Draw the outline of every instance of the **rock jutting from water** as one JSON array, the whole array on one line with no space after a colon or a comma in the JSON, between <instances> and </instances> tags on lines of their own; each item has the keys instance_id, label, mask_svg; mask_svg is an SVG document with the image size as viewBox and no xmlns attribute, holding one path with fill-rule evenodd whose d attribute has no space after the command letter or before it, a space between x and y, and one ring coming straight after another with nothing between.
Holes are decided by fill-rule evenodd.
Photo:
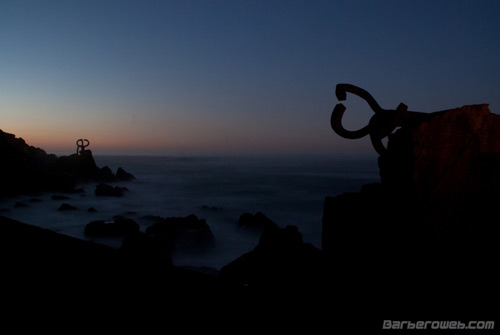
<instances>
[{"instance_id":1,"label":"rock jutting from water","mask_svg":"<svg viewBox=\"0 0 500 335\"><path fill-rule=\"evenodd\" d=\"M199 252L204 251L214 246L215 242L215 239L208 225L204 219L200 219L195 215L194 214L184 217L159 218L155 223L146 228L146 234L149 236L154 236L163 239L167 244L171 245L173 250L188 252Z\"/></svg>"},{"instance_id":2,"label":"rock jutting from water","mask_svg":"<svg viewBox=\"0 0 500 335\"><path fill-rule=\"evenodd\" d=\"M0 182L3 186L0 190L0 196L8 196L46 191L74 192L76 183L80 181L94 181L105 182L134 179L133 175L119 168L116 175L107 167L99 168L96 164L91 150L82 150L76 154L58 157L53 154L47 154L44 150L28 145L22 138L18 138L13 134L6 133L0 130L0 155L1 159L0 168Z\"/></svg>"}]
</instances>

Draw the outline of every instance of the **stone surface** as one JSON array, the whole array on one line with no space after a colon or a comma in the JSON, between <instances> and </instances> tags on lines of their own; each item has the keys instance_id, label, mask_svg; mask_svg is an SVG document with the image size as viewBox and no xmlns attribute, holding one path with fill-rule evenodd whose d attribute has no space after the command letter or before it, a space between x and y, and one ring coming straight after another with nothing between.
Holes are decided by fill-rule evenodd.
<instances>
[{"instance_id":1,"label":"stone surface","mask_svg":"<svg viewBox=\"0 0 500 335\"><path fill-rule=\"evenodd\" d=\"M238 221L238 226L249 230L253 230L261 232L267 229L273 229L278 228L276 224L270 219L261 212L258 212L254 215L249 213L245 213L241 215Z\"/></svg>"},{"instance_id":2,"label":"stone surface","mask_svg":"<svg viewBox=\"0 0 500 335\"><path fill-rule=\"evenodd\" d=\"M9 311L4 311L4 317L10 312L20 313L19 317L46 322L51 328L60 326L66 329L66 324L54 319L54 313L79 323L84 319L87 326L98 319L113 327L122 323L125 317L137 320L141 316L140 324L150 323L153 315L161 317L163 323L166 315L172 316L172 309L189 310L191 316L200 305L204 311L221 297L222 291L217 278L197 272L175 267L167 263L154 261L144 262L144 259L124 250L117 250L98 244L70 237L45 229L25 224L0 216L0 268L2 272L2 303L9 307ZM40 329L41 325L38 321L35 328ZM103 326L99 321L95 326Z\"/></svg>"},{"instance_id":3,"label":"stone surface","mask_svg":"<svg viewBox=\"0 0 500 335\"><path fill-rule=\"evenodd\" d=\"M141 262L150 263L155 262L159 264L169 265L173 265L172 256L171 256L173 249L161 239L150 236L138 231L124 235L125 236L119 251L128 256L128 258Z\"/></svg>"},{"instance_id":4,"label":"stone surface","mask_svg":"<svg viewBox=\"0 0 500 335\"><path fill-rule=\"evenodd\" d=\"M114 186L114 187L110 185L101 183L97 185L96 184L95 195L100 196L104 196L119 197L123 196L124 192L128 189L122 187Z\"/></svg>"},{"instance_id":5,"label":"stone surface","mask_svg":"<svg viewBox=\"0 0 500 335\"><path fill-rule=\"evenodd\" d=\"M91 222L86 225L84 233L89 236L98 237L105 237L122 236L130 234L134 234L139 232L139 226L134 220L123 218L108 221L100 220Z\"/></svg>"},{"instance_id":6,"label":"stone surface","mask_svg":"<svg viewBox=\"0 0 500 335\"><path fill-rule=\"evenodd\" d=\"M424 308L428 313L446 310L472 311L471 306L485 306L498 298L494 293L498 277L492 264L498 263L500 230L497 208L500 197L500 116L489 112L487 105L474 105L419 116L389 136L386 152L379 156L381 184L365 185L360 192L347 193L325 199L323 217L322 249L337 274L338 300L344 308L356 309L360 304L371 310L383 311L387 315L402 309L415 313Z\"/></svg>"},{"instance_id":7,"label":"stone surface","mask_svg":"<svg viewBox=\"0 0 500 335\"><path fill-rule=\"evenodd\" d=\"M79 209L77 208L76 207L66 203L62 203L58 209L58 211L71 211Z\"/></svg>"},{"instance_id":8,"label":"stone surface","mask_svg":"<svg viewBox=\"0 0 500 335\"><path fill-rule=\"evenodd\" d=\"M124 168L119 167L117 170L116 174L116 178L117 180L128 181L136 179L135 176L128 172L123 169Z\"/></svg>"},{"instance_id":9,"label":"stone surface","mask_svg":"<svg viewBox=\"0 0 500 335\"><path fill-rule=\"evenodd\" d=\"M233 285L238 285L248 289L263 292L286 293L291 295L298 294L311 294L317 289L321 290L328 279L328 272L322 251L307 243L303 243L302 236L295 226L288 226L284 228L272 228L265 230L262 234L258 245L251 251L243 255L221 269L219 277L224 281Z\"/></svg>"},{"instance_id":10,"label":"stone surface","mask_svg":"<svg viewBox=\"0 0 500 335\"><path fill-rule=\"evenodd\" d=\"M382 155L379 161L382 183L399 191L414 193L418 197L433 202L453 202L464 203L478 196L489 195L498 196L500 192L500 137L498 133L500 126L500 115L492 114L489 110L487 105L473 105L434 113L421 122L410 126L401 128L389 137L387 155Z\"/></svg>"},{"instance_id":11,"label":"stone surface","mask_svg":"<svg viewBox=\"0 0 500 335\"><path fill-rule=\"evenodd\" d=\"M44 150L29 145L21 138L17 138L12 134L6 133L0 130L0 182L2 186L0 190L0 196L9 196L20 194L32 193L42 191L75 192L74 187L78 181L93 181L108 182L119 180L130 180L134 177L123 169L119 169L119 176L115 176L109 167L98 168L90 150L84 150L79 154L58 157L52 154L47 154Z\"/></svg>"},{"instance_id":12,"label":"stone surface","mask_svg":"<svg viewBox=\"0 0 500 335\"><path fill-rule=\"evenodd\" d=\"M0 189L0 196L8 196L18 194L29 193L53 189L65 191L73 190L76 180L57 168L57 157L54 155L48 155L44 150L29 145L21 138L17 138L12 134L6 133L0 130L0 183L2 186Z\"/></svg>"},{"instance_id":13,"label":"stone surface","mask_svg":"<svg viewBox=\"0 0 500 335\"><path fill-rule=\"evenodd\" d=\"M200 219L195 215L192 214L186 217L175 217L160 219L155 223L146 229L146 235L163 238L166 243L171 245L173 250L187 252L200 252L214 246L215 242L215 239L208 225L204 219Z\"/></svg>"}]
</instances>

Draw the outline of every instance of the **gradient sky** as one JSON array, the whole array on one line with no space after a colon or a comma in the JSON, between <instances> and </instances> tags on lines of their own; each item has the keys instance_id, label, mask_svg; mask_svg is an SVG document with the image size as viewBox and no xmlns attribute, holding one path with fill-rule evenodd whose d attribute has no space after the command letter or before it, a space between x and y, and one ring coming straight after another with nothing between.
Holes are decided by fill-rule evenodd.
<instances>
[{"instance_id":1,"label":"gradient sky","mask_svg":"<svg viewBox=\"0 0 500 335\"><path fill-rule=\"evenodd\" d=\"M0 129L21 136L30 144L44 148L49 152L74 151L76 138L88 138L93 152L196 153L233 152L361 153L373 151L368 140L351 141L340 138L331 129L329 123L330 113L337 101L334 94L335 85L344 81L369 90L384 108L394 108L402 101L412 110L428 112L479 103L489 103L493 112L500 113L500 1L405 1L269 1L103 1L46 1L0 0ZM355 129L367 123L373 112L356 97L348 96L345 128Z\"/></svg>"}]
</instances>

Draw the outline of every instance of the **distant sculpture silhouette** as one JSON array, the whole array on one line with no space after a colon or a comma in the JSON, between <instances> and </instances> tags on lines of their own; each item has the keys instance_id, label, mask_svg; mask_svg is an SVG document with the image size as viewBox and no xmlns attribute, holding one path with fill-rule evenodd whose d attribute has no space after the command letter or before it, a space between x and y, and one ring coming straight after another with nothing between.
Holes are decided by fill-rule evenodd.
<instances>
[{"instance_id":1,"label":"distant sculpture silhouette","mask_svg":"<svg viewBox=\"0 0 500 335\"><path fill-rule=\"evenodd\" d=\"M76 153L81 155L85 148L89 146L89 141L86 139L78 139L76 142L77 147L77 151Z\"/></svg>"},{"instance_id":2,"label":"distant sculpture silhouette","mask_svg":"<svg viewBox=\"0 0 500 335\"><path fill-rule=\"evenodd\" d=\"M366 90L350 84L338 84L336 87L336 95L338 100L342 101L346 100L346 92L354 94L366 100L369 105L375 114L366 126L356 131L350 131L345 129L342 124L342 116L347 108L341 103L337 104L334 109L331 116L331 125L334 131L342 137L349 139L359 139L369 134L374 149L381 155L387 151L381 140L391 134L397 127L401 127L416 119L421 120L430 114L424 113L407 111L407 106L401 102L396 110L390 110L382 109L373 97Z\"/></svg>"}]
</instances>

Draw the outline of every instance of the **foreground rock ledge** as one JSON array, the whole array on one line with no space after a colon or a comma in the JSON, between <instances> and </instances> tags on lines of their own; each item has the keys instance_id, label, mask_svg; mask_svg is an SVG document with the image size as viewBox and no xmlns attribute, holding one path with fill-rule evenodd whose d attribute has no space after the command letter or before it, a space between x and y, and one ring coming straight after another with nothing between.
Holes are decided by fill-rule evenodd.
<instances>
[{"instance_id":1,"label":"foreground rock ledge","mask_svg":"<svg viewBox=\"0 0 500 335\"><path fill-rule=\"evenodd\" d=\"M497 287L499 276L496 268L499 262L500 248L500 229L497 210L500 196L500 116L489 112L487 105L475 105L429 114L418 121L399 129L389 137L386 153L379 157L381 184L365 185L360 192L343 194L325 199L323 219L322 248L331 265L340 273L339 283L347 292L337 297L348 305L354 301L374 307L383 300L403 310L422 311L459 311L473 313L480 311L487 316L488 306L499 298Z\"/></svg>"},{"instance_id":2,"label":"foreground rock ledge","mask_svg":"<svg viewBox=\"0 0 500 335\"><path fill-rule=\"evenodd\" d=\"M2 287L7 288L5 299L22 300L32 303L38 300L48 299L66 303L73 307L78 307L81 302L104 301L115 308L121 301L134 310L132 303L139 302L146 303L153 294L157 299L170 298L188 298L193 294L215 295L223 293L215 278L201 273L173 267L166 263L159 263L155 258L137 258L105 246L59 234L49 230L26 224L0 216L0 255L2 267Z\"/></svg>"}]
</instances>

